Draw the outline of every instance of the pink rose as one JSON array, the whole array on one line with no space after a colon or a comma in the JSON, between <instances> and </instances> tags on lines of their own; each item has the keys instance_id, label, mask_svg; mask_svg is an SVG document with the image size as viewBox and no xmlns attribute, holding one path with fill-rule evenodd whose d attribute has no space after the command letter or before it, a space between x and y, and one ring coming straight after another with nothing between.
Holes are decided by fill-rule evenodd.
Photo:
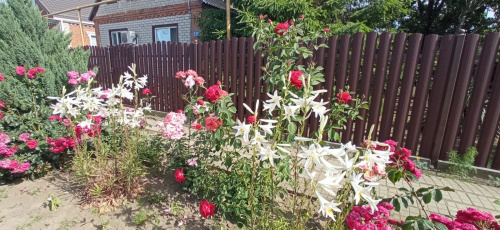
<instances>
[{"instance_id":1,"label":"pink rose","mask_svg":"<svg viewBox=\"0 0 500 230\"><path fill-rule=\"evenodd\" d=\"M204 77L199 76L197 77L194 78L194 79L197 85L203 85L205 81L203 78Z\"/></svg>"},{"instance_id":2,"label":"pink rose","mask_svg":"<svg viewBox=\"0 0 500 230\"><path fill-rule=\"evenodd\" d=\"M193 76L191 75L189 75L186 79L184 83L184 84L187 88L191 88L195 85L195 81Z\"/></svg>"},{"instance_id":3,"label":"pink rose","mask_svg":"<svg viewBox=\"0 0 500 230\"><path fill-rule=\"evenodd\" d=\"M25 68L21 66L18 66L16 70L16 73L19 75L24 75L25 73Z\"/></svg>"},{"instance_id":4,"label":"pink rose","mask_svg":"<svg viewBox=\"0 0 500 230\"><path fill-rule=\"evenodd\" d=\"M1 73L0 74L0 82L4 81L5 79L4 75Z\"/></svg>"},{"instance_id":5,"label":"pink rose","mask_svg":"<svg viewBox=\"0 0 500 230\"><path fill-rule=\"evenodd\" d=\"M67 72L68 77L71 79L76 79L80 77L78 76L80 76L78 72L74 71L69 71L71 72Z\"/></svg>"},{"instance_id":6,"label":"pink rose","mask_svg":"<svg viewBox=\"0 0 500 230\"><path fill-rule=\"evenodd\" d=\"M186 73L184 71L181 71L177 72L175 76L177 79L181 79L186 78Z\"/></svg>"},{"instance_id":7,"label":"pink rose","mask_svg":"<svg viewBox=\"0 0 500 230\"><path fill-rule=\"evenodd\" d=\"M33 149L37 147L37 140L29 140L26 142L29 149Z\"/></svg>"},{"instance_id":8,"label":"pink rose","mask_svg":"<svg viewBox=\"0 0 500 230\"><path fill-rule=\"evenodd\" d=\"M78 85L78 81L75 79L70 79L68 82L69 85Z\"/></svg>"},{"instance_id":9,"label":"pink rose","mask_svg":"<svg viewBox=\"0 0 500 230\"><path fill-rule=\"evenodd\" d=\"M28 140L31 136L29 133L23 133L21 134L20 134L18 138L20 138L18 139L24 142L27 142Z\"/></svg>"}]
</instances>

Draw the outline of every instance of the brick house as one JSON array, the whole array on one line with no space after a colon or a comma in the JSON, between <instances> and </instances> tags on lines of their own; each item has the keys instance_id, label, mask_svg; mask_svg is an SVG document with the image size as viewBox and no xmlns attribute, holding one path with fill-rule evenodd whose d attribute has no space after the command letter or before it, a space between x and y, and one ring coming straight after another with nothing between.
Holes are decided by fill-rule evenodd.
<instances>
[{"instance_id":1,"label":"brick house","mask_svg":"<svg viewBox=\"0 0 500 230\"><path fill-rule=\"evenodd\" d=\"M72 33L71 46L73 48L82 45L82 38L80 30L77 11L73 11L51 16L48 18L49 27L56 27L60 31L66 33ZM94 3L94 0L80 0L76 1L64 0L34 0L35 3L42 12L42 15L50 14L77 7ZM93 22L88 20L86 16L90 14L91 8L86 8L81 10L83 30L83 37L85 45L89 45L93 46L97 45L96 35Z\"/></svg>"},{"instance_id":2,"label":"brick house","mask_svg":"<svg viewBox=\"0 0 500 230\"><path fill-rule=\"evenodd\" d=\"M158 41L167 41L188 43L196 41L199 29L194 19L203 10L207 8L214 8L225 9L225 2L221 0L121 0L115 3L94 6L90 12L89 21L93 21L96 30L97 42L100 46L116 45L126 43L141 44L150 43ZM96 0L97 3L103 0Z\"/></svg>"}]
</instances>

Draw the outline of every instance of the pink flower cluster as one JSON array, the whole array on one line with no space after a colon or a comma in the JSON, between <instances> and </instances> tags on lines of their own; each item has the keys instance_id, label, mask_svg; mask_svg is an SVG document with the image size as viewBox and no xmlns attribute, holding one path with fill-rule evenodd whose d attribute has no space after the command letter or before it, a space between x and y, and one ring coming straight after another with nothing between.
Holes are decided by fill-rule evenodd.
<instances>
[{"instance_id":1,"label":"pink flower cluster","mask_svg":"<svg viewBox=\"0 0 500 230\"><path fill-rule=\"evenodd\" d=\"M11 157L14 155L18 148L18 146L15 146L10 148L6 145L9 143L10 143L10 139L8 135L4 133L0 133L0 155L4 156L5 157Z\"/></svg>"},{"instance_id":2,"label":"pink flower cluster","mask_svg":"<svg viewBox=\"0 0 500 230\"><path fill-rule=\"evenodd\" d=\"M73 138L63 137L62 137L58 139L51 139L47 137L46 139L47 143L51 146L49 150L54 153L60 153L67 149L71 147L75 147L76 143L74 139Z\"/></svg>"},{"instance_id":3,"label":"pink flower cluster","mask_svg":"<svg viewBox=\"0 0 500 230\"><path fill-rule=\"evenodd\" d=\"M394 208L392 205L386 202L382 202L377 205L378 210L371 213L371 209L369 205L359 206L354 206L351 211L346 217L346 222L350 229L361 230L377 229L378 230L388 230L393 229L387 224L391 223L400 222L389 219L390 215L389 214Z\"/></svg>"},{"instance_id":4,"label":"pink flower cluster","mask_svg":"<svg viewBox=\"0 0 500 230\"><path fill-rule=\"evenodd\" d=\"M223 124L223 120L220 118L216 116L212 113L208 118L205 118L205 128L210 131L215 131Z\"/></svg>"},{"instance_id":5,"label":"pink flower cluster","mask_svg":"<svg viewBox=\"0 0 500 230\"><path fill-rule=\"evenodd\" d=\"M494 216L489 213L477 210L469 207L465 210L459 210L454 221L446 217L441 216L433 212L429 217L432 221L442 223L451 230L466 230L487 229L491 229L500 230L500 225L495 220Z\"/></svg>"},{"instance_id":6,"label":"pink flower cluster","mask_svg":"<svg viewBox=\"0 0 500 230\"><path fill-rule=\"evenodd\" d=\"M390 161L391 159L392 163L388 165L390 166L407 171L408 171L415 175L417 178L421 178L422 175L420 170L416 167L415 163L410 159L409 158L411 155L411 150L405 148L401 148L397 150L396 151L396 147L397 143L395 141L391 140L387 140L385 143L389 145L389 148L395 153L390 156Z\"/></svg>"},{"instance_id":7,"label":"pink flower cluster","mask_svg":"<svg viewBox=\"0 0 500 230\"><path fill-rule=\"evenodd\" d=\"M187 119L185 115L182 111L178 111L177 113L175 112L171 112L167 114L163 123L158 124L162 129L162 133L165 138L168 139L173 140L177 140L181 139L184 134L184 124Z\"/></svg>"},{"instance_id":8,"label":"pink flower cluster","mask_svg":"<svg viewBox=\"0 0 500 230\"><path fill-rule=\"evenodd\" d=\"M18 174L23 173L29 169L31 165L29 164L31 163L27 162L21 164L15 160L6 159L1 161L0 162L0 168L8 170L11 170L11 173L14 174Z\"/></svg>"},{"instance_id":9,"label":"pink flower cluster","mask_svg":"<svg viewBox=\"0 0 500 230\"><path fill-rule=\"evenodd\" d=\"M49 119L50 121L54 121L56 120L60 121L67 127L71 126L70 125L70 121L68 119L64 119L59 116L55 115L52 115Z\"/></svg>"},{"instance_id":10,"label":"pink flower cluster","mask_svg":"<svg viewBox=\"0 0 500 230\"><path fill-rule=\"evenodd\" d=\"M91 81L92 77L96 77L96 73L94 71L90 70L88 72L84 73L81 74L75 71L66 72L69 78L68 84L73 85L78 85L78 84L87 82Z\"/></svg>"},{"instance_id":11,"label":"pink flower cluster","mask_svg":"<svg viewBox=\"0 0 500 230\"><path fill-rule=\"evenodd\" d=\"M192 88L195 84L199 85L203 85L205 81L202 76L198 76L197 72L193 70L189 70L185 71L181 71L177 72L175 76L177 79L181 79L184 81L184 85L188 88Z\"/></svg>"},{"instance_id":12,"label":"pink flower cluster","mask_svg":"<svg viewBox=\"0 0 500 230\"><path fill-rule=\"evenodd\" d=\"M28 77L30 79L34 79L38 73L45 73L45 70L43 68L39 67L36 67L27 71ZM24 67L20 66L18 66L16 70L16 73L19 75L24 75L26 73L26 69Z\"/></svg>"}]
</instances>

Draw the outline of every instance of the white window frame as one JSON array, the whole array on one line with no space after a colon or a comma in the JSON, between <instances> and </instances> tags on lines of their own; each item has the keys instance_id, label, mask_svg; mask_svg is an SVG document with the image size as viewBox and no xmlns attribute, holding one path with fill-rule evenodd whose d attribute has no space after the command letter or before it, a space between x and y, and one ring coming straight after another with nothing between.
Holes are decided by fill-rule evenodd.
<instances>
[{"instance_id":1,"label":"white window frame","mask_svg":"<svg viewBox=\"0 0 500 230\"><path fill-rule=\"evenodd\" d=\"M97 46L97 40L96 33L94 32L86 31L87 35L89 38L89 43L88 45L90 46ZM92 37L95 37L95 44L93 45L92 44Z\"/></svg>"},{"instance_id":2,"label":"white window frame","mask_svg":"<svg viewBox=\"0 0 500 230\"><path fill-rule=\"evenodd\" d=\"M156 42L158 41L157 30L160 29L176 29L176 35L178 35L174 38L176 39L172 39L172 31L170 31L170 41L173 42L178 42L179 38L179 31L178 26L177 24L174 24L170 25L161 25L153 26L154 41L152 42Z\"/></svg>"},{"instance_id":3,"label":"white window frame","mask_svg":"<svg viewBox=\"0 0 500 230\"><path fill-rule=\"evenodd\" d=\"M116 38L118 42L118 44L113 44L113 36L116 36L116 34L125 33L129 31L127 30L113 30L115 31L110 31L110 45L113 46L122 44L121 39L121 35L118 35Z\"/></svg>"}]
</instances>

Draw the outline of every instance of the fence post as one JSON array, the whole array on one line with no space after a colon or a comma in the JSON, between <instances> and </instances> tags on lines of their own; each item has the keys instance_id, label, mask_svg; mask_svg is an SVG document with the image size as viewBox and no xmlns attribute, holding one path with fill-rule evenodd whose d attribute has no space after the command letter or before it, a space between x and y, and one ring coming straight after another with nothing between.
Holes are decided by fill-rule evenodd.
<instances>
[{"instance_id":1,"label":"fence post","mask_svg":"<svg viewBox=\"0 0 500 230\"><path fill-rule=\"evenodd\" d=\"M455 45L450 65L449 66L449 75L445 90L441 108L441 112L438 119L438 126L436 130L436 135L434 141L435 144L432 149L431 160L432 164L436 167L438 162L439 157L441 148L443 143L444 136L449 115L449 112L452 100L456 82L458 74L459 65L461 60L464 43L465 39L465 35L457 35L454 40Z\"/></svg>"}]
</instances>

